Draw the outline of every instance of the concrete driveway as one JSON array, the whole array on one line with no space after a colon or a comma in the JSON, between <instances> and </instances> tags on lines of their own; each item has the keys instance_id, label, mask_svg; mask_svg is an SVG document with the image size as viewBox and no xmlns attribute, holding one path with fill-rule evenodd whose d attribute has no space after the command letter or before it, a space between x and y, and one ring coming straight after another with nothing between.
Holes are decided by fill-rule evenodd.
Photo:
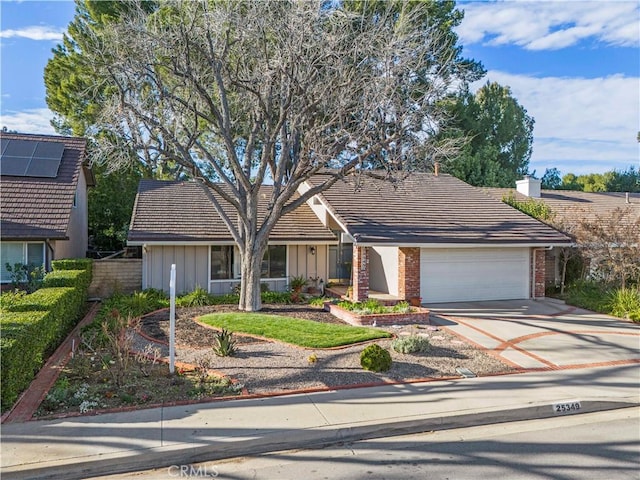
<instances>
[{"instance_id":1,"label":"concrete driveway","mask_svg":"<svg viewBox=\"0 0 640 480\"><path fill-rule=\"evenodd\" d=\"M512 366L526 370L583 368L599 366L640 363L640 325L613 317L569 306L552 299L538 300L521 300L436 304L428 305L432 313L432 322L481 347Z\"/></svg>"}]
</instances>

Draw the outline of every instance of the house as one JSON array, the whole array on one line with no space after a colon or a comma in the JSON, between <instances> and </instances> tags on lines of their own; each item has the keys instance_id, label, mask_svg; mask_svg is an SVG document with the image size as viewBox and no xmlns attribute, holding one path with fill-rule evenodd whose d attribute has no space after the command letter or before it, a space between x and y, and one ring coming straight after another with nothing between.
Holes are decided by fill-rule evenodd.
<instances>
[{"instance_id":1,"label":"house","mask_svg":"<svg viewBox=\"0 0 640 480\"><path fill-rule=\"evenodd\" d=\"M516 182L516 189L500 188L487 188L483 190L496 200L501 200L510 194L514 196L517 201L523 202L531 199L542 202L550 208L555 225L562 225L566 233L574 232L578 224L583 220L592 221L609 218L618 209L628 212L627 219L631 222L637 221L640 217L640 193L612 192L591 192L541 189L541 180L527 177ZM556 247L546 252L546 285L549 287L561 285L561 250Z\"/></svg>"},{"instance_id":2,"label":"house","mask_svg":"<svg viewBox=\"0 0 640 480\"><path fill-rule=\"evenodd\" d=\"M63 258L85 257L88 241L87 187L94 185L94 177L86 162L86 139L47 135L35 135L0 132L1 153L0 158L0 212L1 280L3 284L10 282L10 276L5 267L7 263L11 265L18 263L49 267L51 260Z\"/></svg>"},{"instance_id":3,"label":"house","mask_svg":"<svg viewBox=\"0 0 640 480\"><path fill-rule=\"evenodd\" d=\"M544 253L546 249L572 244L569 237L487 195L481 191L451 176L415 173L396 185L361 175L340 181L279 221L272 234L264 263L264 281L273 289L285 289L291 276L318 277L331 280L351 277L354 299L363 300L373 291L385 293L399 299L421 298L424 303L502 299L524 299L544 296ZM227 293L239 280L238 251L229 233L202 190L195 182L141 181L130 228L128 244L143 246L143 287L167 289L171 262L178 265L177 291L187 291L199 284L214 293ZM301 194L323 178L319 175L300 187Z\"/></svg>"}]
</instances>

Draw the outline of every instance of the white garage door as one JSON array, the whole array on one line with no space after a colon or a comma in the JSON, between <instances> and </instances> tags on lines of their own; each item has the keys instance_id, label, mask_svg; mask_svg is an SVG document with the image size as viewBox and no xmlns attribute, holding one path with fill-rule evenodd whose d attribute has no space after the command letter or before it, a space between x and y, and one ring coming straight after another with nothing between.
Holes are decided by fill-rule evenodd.
<instances>
[{"instance_id":1,"label":"white garage door","mask_svg":"<svg viewBox=\"0 0 640 480\"><path fill-rule=\"evenodd\" d=\"M467 301L520 299L529 298L530 273L528 248L462 248L458 249L421 249L421 292L422 302L427 303Z\"/></svg>"}]
</instances>

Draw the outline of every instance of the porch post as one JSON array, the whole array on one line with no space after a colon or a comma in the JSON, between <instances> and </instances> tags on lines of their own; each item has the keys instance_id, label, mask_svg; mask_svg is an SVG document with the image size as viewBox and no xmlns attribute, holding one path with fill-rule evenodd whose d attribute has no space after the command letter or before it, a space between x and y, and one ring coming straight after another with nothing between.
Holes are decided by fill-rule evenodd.
<instances>
[{"instance_id":1,"label":"porch post","mask_svg":"<svg viewBox=\"0 0 640 480\"><path fill-rule=\"evenodd\" d=\"M402 299L406 301L420 297L420 284L421 280L420 263L420 248L408 247L405 248L401 247L398 250L398 296Z\"/></svg>"},{"instance_id":2,"label":"porch post","mask_svg":"<svg viewBox=\"0 0 640 480\"><path fill-rule=\"evenodd\" d=\"M536 249L532 249L531 264L533 273L532 278L533 283L532 288L532 299L545 298L546 262L546 253L545 249Z\"/></svg>"},{"instance_id":3,"label":"porch post","mask_svg":"<svg viewBox=\"0 0 640 480\"><path fill-rule=\"evenodd\" d=\"M352 300L355 302L360 302L368 299L369 285L369 247L359 247L355 242L353 246L352 281Z\"/></svg>"}]
</instances>

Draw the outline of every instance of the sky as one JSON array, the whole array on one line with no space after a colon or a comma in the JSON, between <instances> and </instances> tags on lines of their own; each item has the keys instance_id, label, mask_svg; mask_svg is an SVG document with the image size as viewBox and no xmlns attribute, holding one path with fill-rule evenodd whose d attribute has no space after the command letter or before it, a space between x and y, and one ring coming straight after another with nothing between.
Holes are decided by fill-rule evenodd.
<instances>
[{"instance_id":1,"label":"sky","mask_svg":"<svg viewBox=\"0 0 640 480\"><path fill-rule=\"evenodd\" d=\"M510 87L513 95L535 120L533 152L529 170L540 176L549 168L558 168L561 173L586 174L640 167L640 145L636 139L640 128L640 3L636 0L538 0L534 1L506 0L502 1L459 1L457 7L465 11L465 19L457 29L464 56L481 61L487 70L487 76L472 86L473 91L491 80ZM46 106L43 74L45 65L74 15L75 3L68 1L0 0L0 126L26 133L55 133L49 122L53 116Z\"/></svg>"}]
</instances>

